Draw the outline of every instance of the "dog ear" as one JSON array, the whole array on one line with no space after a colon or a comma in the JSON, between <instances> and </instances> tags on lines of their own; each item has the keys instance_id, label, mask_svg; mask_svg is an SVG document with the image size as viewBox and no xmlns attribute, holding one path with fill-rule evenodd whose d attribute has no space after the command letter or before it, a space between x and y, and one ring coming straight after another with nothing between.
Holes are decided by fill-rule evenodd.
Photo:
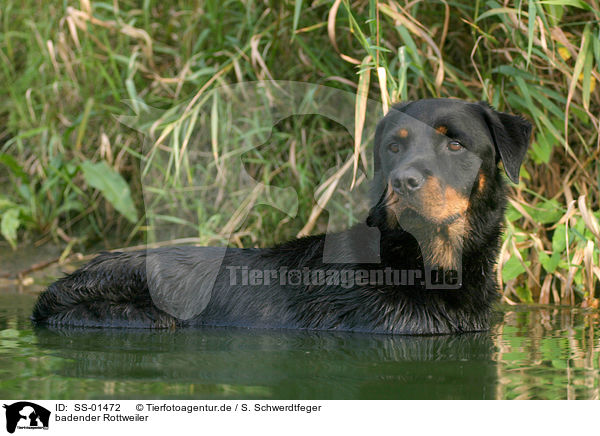
<instances>
[{"instance_id":1,"label":"dog ear","mask_svg":"<svg viewBox=\"0 0 600 436\"><path fill-rule=\"evenodd\" d=\"M521 165L527 151L530 141L532 126L527 120L520 116L513 115L496 111L490 105L485 102L478 102L484 109L484 116L489 128L496 148L503 163L507 175L512 182L516 184L519 182L519 174Z\"/></svg>"}]
</instances>

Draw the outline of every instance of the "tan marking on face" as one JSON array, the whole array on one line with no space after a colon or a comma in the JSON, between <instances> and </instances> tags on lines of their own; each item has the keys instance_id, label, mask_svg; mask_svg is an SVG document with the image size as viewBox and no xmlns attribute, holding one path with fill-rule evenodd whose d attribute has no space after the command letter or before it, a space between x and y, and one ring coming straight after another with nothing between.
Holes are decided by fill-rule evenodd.
<instances>
[{"instance_id":1,"label":"tan marking on face","mask_svg":"<svg viewBox=\"0 0 600 436\"><path fill-rule=\"evenodd\" d=\"M450 186L442 187L439 180L434 177L428 177L418 194L419 203L413 207L422 215L426 217L428 222L422 222L412 219L406 222L400 221L400 225L417 239L421 248L424 260L428 265L446 268L459 268L461 260L464 236L469 230L468 221L466 213L469 206L469 199ZM394 212L399 215L406 207L399 208L396 203L393 208L388 208L388 224L394 216ZM449 223L443 222L456 217ZM398 225L395 219L393 224Z\"/></svg>"},{"instance_id":2,"label":"tan marking on face","mask_svg":"<svg viewBox=\"0 0 600 436\"><path fill-rule=\"evenodd\" d=\"M456 257L454 253L454 249L449 242L442 238L435 238L423 248L426 250L425 260L428 265L434 267L438 267L446 269L450 269L456 267Z\"/></svg>"},{"instance_id":3,"label":"tan marking on face","mask_svg":"<svg viewBox=\"0 0 600 436\"><path fill-rule=\"evenodd\" d=\"M425 261L430 265L446 268L458 268L462 250L464 234L468 231L466 214L469 204L468 198L449 186L443 188L437 178L429 177L420 192L421 208L420 212L437 226L433 228L431 232L420 235L422 249ZM457 215L459 216L449 224L442 224L445 220Z\"/></svg>"},{"instance_id":4,"label":"tan marking on face","mask_svg":"<svg viewBox=\"0 0 600 436\"><path fill-rule=\"evenodd\" d=\"M425 182L419 193L421 203L422 213L428 218L435 220L438 214L437 210L443 203L441 188L438 179L430 176Z\"/></svg>"},{"instance_id":5,"label":"tan marking on face","mask_svg":"<svg viewBox=\"0 0 600 436\"><path fill-rule=\"evenodd\" d=\"M401 138L407 138L408 136L408 130L404 128L400 128L397 132L397 136L399 136Z\"/></svg>"},{"instance_id":6,"label":"tan marking on face","mask_svg":"<svg viewBox=\"0 0 600 436\"><path fill-rule=\"evenodd\" d=\"M393 190L389 182L388 189L389 194L386 200L386 219L391 229L400 226L413 235L420 244L424 259L427 264L448 269L460 267L464 235L468 230L468 222L466 212L469 205L468 198L458 192L453 188L448 186L443 188L437 178L429 177L419 192L420 205L413 206L421 214L426 217L427 221L410 219L406 222L402 219L401 215L408 206L402 200ZM457 215L459 216L451 222L445 225L444 220Z\"/></svg>"},{"instance_id":7,"label":"tan marking on face","mask_svg":"<svg viewBox=\"0 0 600 436\"><path fill-rule=\"evenodd\" d=\"M481 193L485 187L486 179L484 174L481 172L479 173L478 182L478 189Z\"/></svg>"},{"instance_id":8,"label":"tan marking on face","mask_svg":"<svg viewBox=\"0 0 600 436\"><path fill-rule=\"evenodd\" d=\"M422 245L425 260L429 265L434 266L441 267L445 269L454 269L460 266L460 258L462 254L463 240L464 236L468 230L468 224L465 217L461 217L446 227L447 233L438 232L431 240L425 241Z\"/></svg>"},{"instance_id":9,"label":"tan marking on face","mask_svg":"<svg viewBox=\"0 0 600 436\"><path fill-rule=\"evenodd\" d=\"M465 213L469 205L469 199L465 196L456 191L453 187L448 186L445 190L445 207L444 214L446 218L456 214L460 214L461 215Z\"/></svg>"},{"instance_id":10,"label":"tan marking on face","mask_svg":"<svg viewBox=\"0 0 600 436\"><path fill-rule=\"evenodd\" d=\"M446 134L448 130L447 126L441 125L437 127L435 129L437 133L444 135Z\"/></svg>"},{"instance_id":11,"label":"tan marking on face","mask_svg":"<svg viewBox=\"0 0 600 436\"><path fill-rule=\"evenodd\" d=\"M458 192L453 188L449 186L442 189L438 179L434 177L429 177L426 181L420 193L422 212L426 217L436 223L440 223L454 215L462 215L468 209L468 198Z\"/></svg>"}]
</instances>

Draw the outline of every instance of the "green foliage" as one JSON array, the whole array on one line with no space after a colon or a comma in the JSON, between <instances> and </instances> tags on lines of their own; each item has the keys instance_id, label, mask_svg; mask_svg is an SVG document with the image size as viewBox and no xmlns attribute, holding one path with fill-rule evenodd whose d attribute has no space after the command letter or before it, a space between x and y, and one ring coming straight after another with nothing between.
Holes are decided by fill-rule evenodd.
<instances>
[{"instance_id":1,"label":"green foliage","mask_svg":"<svg viewBox=\"0 0 600 436\"><path fill-rule=\"evenodd\" d=\"M541 301L543 282L551 285L550 299L554 303L594 302L598 280L598 222L600 169L597 160L600 64L600 15L592 3L576 0L454 2L342 1L334 14L331 1L288 0L274 3L267 14L263 3L250 1L180 0L174 3L146 1L87 2L50 2L6 0L0 13L0 183L8 188L0 192L1 234L12 245L34 238L88 242L113 238L126 243L147 236L137 212L143 212L139 169L153 156L143 155L141 134L121 124L114 115L130 114L122 101L129 98L135 106L170 110L146 121L158 137L164 133L162 147L178 158L165 162L165 189L176 185L175 178L192 174L186 165L185 146L195 126L207 126L215 157L232 156L233 146L248 139L249 132L229 132L217 122L225 107L207 99L210 89L228 84L272 78L325 84L355 93L359 82L368 84L370 98L384 102L431 97L450 97L488 101L500 110L521 113L535 125L534 139L518 185L511 188L514 200L506 214L510 231L504 245L502 275L514 301ZM236 245L264 245L296 235L309 222L315 207L314 191L326 171L352 154L353 140L331 120L314 117L299 117L280 125L270 137L265 131L265 148L243 155L250 175L257 180L295 188L300 200L298 216L292 220L276 208L256 205L235 230ZM189 226L193 234L207 241L225 242L219 232L232 218L218 211L217 202L200 195L176 214L165 210L161 219ZM309 226L314 233L325 229L326 219L321 217ZM175 110L197 95L196 103L186 111ZM521 253L527 269L514 257L515 249ZM297 151L292 160L288 154L293 143ZM206 166L205 176L215 168Z\"/></svg>"},{"instance_id":2,"label":"green foliage","mask_svg":"<svg viewBox=\"0 0 600 436\"><path fill-rule=\"evenodd\" d=\"M2 234L11 245L14 249L16 247L17 237L17 230L20 224L19 215L19 209L15 207L16 208L10 208L4 211L1 218L0 223L0 230Z\"/></svg>"},{"instance_id":3,"label":"green foliage","mask_svg":"<svg viewBox=\"0 0 600 436\"><path fill-rule=\"evenodd\" d=\"M511 280L515 278L521 274L525 272L525 268L517 257L510 257L503 266L503 272L502 270L503 278L506 281Z\"/></svg>"},{"instance_id":4,"label":"green foliage","mask_svg":"<svg viewBox=\"0 0 600 436\"><path fill-rule=\"evenodd\" d=\"M84 178L89 185L99 190L108 201L124 216L131 222L135 223L137 220L137 213L134 207L129 187L122 177L104 161L93 163L89 161L85 161L81 163L81 168L83 172Z\"/></svg>"}]
</instances>

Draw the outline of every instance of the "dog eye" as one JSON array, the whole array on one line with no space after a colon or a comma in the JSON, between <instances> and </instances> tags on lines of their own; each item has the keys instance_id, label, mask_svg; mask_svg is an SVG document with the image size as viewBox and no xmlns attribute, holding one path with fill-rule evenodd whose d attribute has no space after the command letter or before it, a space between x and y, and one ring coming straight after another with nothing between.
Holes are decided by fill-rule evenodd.
<instances>
[{"instance_id":1,"label":"dog eye","mask_svg":"<svg viewBox=\"0 0 600 436\"><path fill-rule=\"evenodd\" d=\"M449 150L455 152L460 151L463 149L463 145L460 142L456 141L452 141L447 144L448 151Z\"/></svg>"},{"instance_id":2,"label":"dog eye","mask_svg":"<svg viewBox=\"0 0 600 436\"><path fill-rule=\"evenodd\" d=\"M393 153L397 153L399 152L399 148L398 144L393 143L389 145L388 146L389 151Z\"/></svg>"}]
</instances>

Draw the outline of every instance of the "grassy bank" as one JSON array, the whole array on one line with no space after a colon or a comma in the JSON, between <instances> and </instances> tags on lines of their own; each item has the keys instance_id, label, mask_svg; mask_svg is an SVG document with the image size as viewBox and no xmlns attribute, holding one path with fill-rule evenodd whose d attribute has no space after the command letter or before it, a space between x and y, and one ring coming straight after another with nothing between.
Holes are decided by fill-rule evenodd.
<instances>
[{"instance_id":1,"label":"grassy bank","mask_svg":"<svg viewBox=\"0 0 600 436\"><path fill-rule=\"evenodd\" d=\"M143 163L156 148L171 157L200 126L210 132L206 140L215 158L205 177L220 173L236 142L215 123L228 107L210 96L211 89L231 87L232 83L270 79L302 81L330 86L362 97L362 90L383 106L395 101L428 97L451 97L488 101L499 109L525 114L535 125L534 140L518 186L514 186L499 270L506 301L596 306L600 273L598 264L600 155L599 120L600 6L597 1L569 0L505 3L489 1L423 2L385 1L187 1L63 1L6 0L0 14L0 182L4 188L0 194L1 232L7 245L57 243L65 246L65 254L98 243L109 246L141 243L146 235ZM261 136L261 149L250 149L240 157L251 178L277 187L292 187L298 194L298 212L295 216L255 200L242 204L249 214L242 219L219 211L235 211L243 196L230 191L215 197L197 193L195 203L183 202L177 216L162 210L162 219L187 228L185 235L203 242L259 246L327 228L327 216L316 203L327 208L329 182L322 180L328 170L352 159L355 143L343 126L323 117L313 115L289 117ZM152 141L141 147L148 136L121 123L114 115L132 114L124 99L157 109L148 115ZM186 168L184 159L177 157L174 172L165 173L165 188L179 187ZM336 193L343 198L349 189L340 183Z\"/></svg>"}]
</instances>

